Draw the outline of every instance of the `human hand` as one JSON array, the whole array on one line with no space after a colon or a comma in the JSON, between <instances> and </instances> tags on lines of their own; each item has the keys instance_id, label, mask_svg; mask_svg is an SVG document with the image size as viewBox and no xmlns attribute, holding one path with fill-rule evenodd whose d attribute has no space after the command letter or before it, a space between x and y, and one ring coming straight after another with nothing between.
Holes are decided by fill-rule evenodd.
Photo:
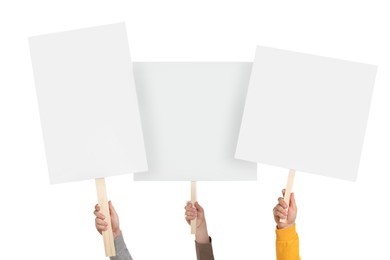
<instances>
[{"instance_id":1,"label":"human hand","mask_svg":"<svg viewBox=\"0 0 390 260\"><path fill-rule=\"evenodd\" d=\"M186 206L185 207L185 218L188 224L190 224L192 219L193 220L196 219L197 229L202 227L206 225L205 215L204 210L199 204L198 202L195 202L194 205L190 202L187 202Z\"/></svg>"},{"instance_id":2,"label":"human hand","mask_svg":"<svg viewBox=\"0 0 390 260\"><path fill-rule=\"evenodd\" d=\"M96 216L95 221L95 226L97 230L102 235L102 231L106 231L108 227L108 223L105 220L105 216L100 212L100 208L99 204L96 204L95 207L94 215ZM110 200L109 202L109 208L111 220L112 231L113 233L114 239L119 236L121 232L119 224L119 218Z\"/></svg>"},{"instance_id":3,"label":"human hand","mask_svg":"<svg viewBox=\"0 0 390 260\"><path fill-rule=\"evenodd\" d=\"M283 198L281 197L278 198L278 204L274 207L273 211L274 219L277 225L278 229L282 229L290 227L296 224L295 223L295 222L297 214L297 208L295 200L294 193L290 193L290 200L289 207L287 207L287 205ZM285 219L287 218L286 223L280 222L281 219ZM282 191L284 197L285 190Z\"/></svg>"},{"instance_id":4,"label":"human hand","mask_svg":"<svg viewBox=\"0 0 390 260\"><path fill-rule=\"evenodd\" d=\"M196 241L203 244L210 243L210 239L208 234L205 216L204 209L197 203L199 202L195 202L194 205L190 202L187 202L186 206L185 207L185 218L188 224L190 224L192 220L196 219L196 225L197 223L195 238Z\"/></svg>"}]
</instances>

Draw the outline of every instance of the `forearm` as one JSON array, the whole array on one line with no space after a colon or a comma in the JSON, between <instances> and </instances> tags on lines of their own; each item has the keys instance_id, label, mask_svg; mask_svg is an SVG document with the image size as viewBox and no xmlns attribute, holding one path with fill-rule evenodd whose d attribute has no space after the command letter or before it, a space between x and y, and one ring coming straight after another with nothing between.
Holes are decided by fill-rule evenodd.
<instances>
[{"instance_id":1,"label":"forearm","mask_svg":"<svg viewBox=\"0 0 390 260\"><path fill-rule=\"evenodd\" d=\"M202 226L197 227L195 237L196 242L203 244L210 243L209 239L209 235L208 234L206 222L205 222L200 225Z\"/></svg>"},{"instance_id":2,"label":"forearm","mask_svg":"<svg viewBox=\"0 0 390 260\"><path fill-rule=\"evenodd\" d=\"M196 252L197 260L214 260L213 250L212 248L211 239L208 234L206 222L203 222L201 226L197 227L196 231L195 240Z\"/></svg>"},{"instance_id":3,"label":"forearm","mask_svg":"<svg viewBox=\"0 0 390 260\"><path fill-rule=\"evenodd\" d=\"M116 253L116 256L112 257L110 257L110 260L133 260L133 259L130 254L124 241L124 239L122 233L120 233L115 239L114 241Z\"/></svg>"}]
</instances>

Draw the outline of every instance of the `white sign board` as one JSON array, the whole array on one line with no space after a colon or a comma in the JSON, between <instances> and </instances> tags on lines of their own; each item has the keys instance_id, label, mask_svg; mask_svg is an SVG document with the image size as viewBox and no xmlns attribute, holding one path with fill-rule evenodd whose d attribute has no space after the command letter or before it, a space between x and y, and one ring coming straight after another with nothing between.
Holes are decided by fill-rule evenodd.
<instances>
[{"instance_id":1,"label":"white sign board","mask_svg":"<svg viewBox=\"0 0 390 260\"><path fill-rule=\"evenodd\" d=\"M138 106L133 77L125 25L121 23L78 30L31 37L29 41L45 147L51 183L58 183L105 177L121 174L147 170L147 164Z\"/></svg>"},{"instance_id":2,"label":"white sign board","mask_svg":"<svg viewBox=\"0 0 390 260\"><path fill-rule=\"evenodd\" d=\"M45 147L51 184L90 179L95 179L99 203L108 223L108 229L102 232L106 256L112 256L116 255L108 206L105 182L104 177L133 172L147 170L147 163L142 131L127 38L125 23L121 23L78 30L31 37L29 41Z\"/></svg>"},{"instance_id":3,"label":"white sign board","mask_svg":"<svg viewBox=\"0 0 390 260\"><path fill-rule=\"evenodd\" d=\"M138 181L203 181L256 180L257 164L235 159L234 158L238 135L252 63L228 62L155 62L140 62L134 64L134 73L143 127L149 169L147 173L134 173L134 179Z\"/></svg>"},{"instance_id":4,"label":"white sign board","mask_svg":"<svg viewBox=\"0 0 390 260\"><path fill-rule=\"evenodd\" d=\"M235 158L256 162L353 181L357 178L358 168L376 73L376 66L300 53L264 47L258 47L251 75Z\"/></svg>"}]
</instances>

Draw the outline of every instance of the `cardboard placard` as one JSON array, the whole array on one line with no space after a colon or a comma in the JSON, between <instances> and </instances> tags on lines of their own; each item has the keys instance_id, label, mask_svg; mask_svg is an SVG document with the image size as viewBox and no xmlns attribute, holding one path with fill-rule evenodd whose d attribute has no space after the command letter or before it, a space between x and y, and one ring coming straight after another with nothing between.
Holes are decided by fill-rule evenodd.
<instances>
[{"instance_id":1,"label":"cardboard placard","mask_svg":"<svg viewBox=\"0 0 390 260\"><path fill-rule=\"evenodd\" d=\"M357 177L359 163L376 73L376 66L265 47L258 47L252 70L238 142L235 158L331 177L354 181Z\"/></svg>"},{"instance_id":2,"label":"cardboard placard","mask_svg":"<svg viewBox=\"0 0 390 260\"><path fill-rule=\"evenodd\" d=\"M32 37L29 40L36 89L50 180L51 184L92 179L97 179L98 197L104 214L110 225L105 186L104 177L147 170L147 164L137 98L134 84L125 24L114 24ZM115 250L108 252L106 247L106 254L115 255ZM109 229L103 236L112 235ZM113 248L113 240L108 247Z\"/></svg>"},{"instance_id":3,"label":"cardboard placard","mask_svg":"<svg viewBox=\"0 0 390 260\"><path fill-rule=\"evenodd\" d=\"M219 181L242 180L255 180L257 164L234 159L234 156L251 68L251 63L231 62L135 62L134 67L134 72L144 133L149 170L145 173L135 173L133 178L137 181Z\"/></svg>"}]
</instances>

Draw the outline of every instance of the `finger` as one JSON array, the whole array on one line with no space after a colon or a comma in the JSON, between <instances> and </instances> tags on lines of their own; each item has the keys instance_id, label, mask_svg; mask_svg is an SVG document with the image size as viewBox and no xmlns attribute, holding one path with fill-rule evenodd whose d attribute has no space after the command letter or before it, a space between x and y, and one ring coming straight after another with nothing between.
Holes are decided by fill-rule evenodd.
<instances>
[{"instance_id":1,"label":"finger","mask_svg":"<svg viewBox=\"0 0 390 260\"><path fill-rule=\"evenodd\" d=\"M281 205L276 205L273 210L274 215L279 217L286 218L287 214L287 211L280 206Z\"/></svg>"},{"instance_id":2,"label":"finger","mask_svg":"<svg viewBox=\"0 0 390 260\"><path fill-rule=\"evenodd\" d=\"M109 206L110 216L117 215L117 214L113 205L111 201L108 202Z\"/></svg>"},{"instance_id":3,"label":"finger","mask_svg":"<svg viewBox=\"0 0 390 260\"><path fill-rule=\"evenodd\" d=\"M188 210L195 209L194 205L190 202L187 202L187 205L185 206L185 210Z\"/></svg>"},{"instance_id":4,"label":"finger","mask_svg":"<svg viewBox=\"0 0 390 260\"><path fill-rule=\"evenodd\" d=\"M101 219L105 219L104 213L103 215L100 211L100 206L101 205L97 204L95 206L95 211L93 212L95 216Z\"/></svg>"},{"instance_id":5,"label":"finger","mask_svg":"<svg viewBox=\"0 0 390 260\"><path fill-rule=\"evenodd\" d=\"M186 214L186 218L189 218L191 220L195 219L197 216L196 212L188 212L188 214Z\"/></svg>"},{"instance_id":6,"label":"finger","mask_svg":"<svg viewBox=\"0 0 390 260\"><path fill-rule=\"evenodd\" d=\"M286 219L286 215L285 215L278 211L274 211L274 215L281 219Z\"/></svg>"},{"instance_id":7,"label":"finger","mask_svg":"<svg viewBox=\"0 0 390 260\"><path fill-rule=\"evenodd\" d=\"M288 208L287 204L284 200L284 198L280 197L278 199L279 206L280 205L285 209L287 209Z\"/></svg>"},{"instance_id":8,"label":"finger","mask_svg":"<svg viewBox=\"0 0 390 260\"><path fill-rule=\"evenodd\" d=\"M189 216L193 216L196 217L197 213L196 209L192 208L188 210L186 210L185 215Z\"/></svg>"},{"instance_id":9,"label":"finger","mask_svg":"<svg viewBox=\"0 0 390 260\"><path fill-rule=\"evenodd\" d=\"M103 213L101 212L99 211L101 210L95 210L94 213L95 216L99 218L104 219L105 217Z\"/></svg>"},{"instance_id":10,"label":"finger","mask_svg":"<svg viewBox=\"0 0 390 260\"><path fill-rule=\"evenodd\" d=\"M298 208L297 207L295 199L295 196L293 192L292 192L290 196L290 207L294 209Z\"/></svg>"},{"instance_id":11,"label":"finger","mask_svg":"<svg viewBox=\"0 0 390 260\"><path fill-rule=\"evenodd\" d=\"M96 224L96 229L101 232L102 231L106 231L107 230L107 226Z\"/></svg>"},{"instance_id":12,"label":"finger","mask_svg":"<svg viewBox=\"0 0 390 260\"><path fill-rule=\"evenodd\" d=\"M95 221L96 226L100 225L98 226L104 226L104 227L108 226L106 221L105 221L101 219L96 218Z\"/></svg>"},{"instance_id":13,"label":"finger","mask_svg":"<svg viewBox=\"0 0 390 260\"><path fill-rule=\"evenodd\" d=\"M195 216L191 216L188 215L184 218L188 221L191 221L195 219Z\"/></svg>"},{"instance_id":14,"label":"finger","mask_svg":"<svg viewBox=\"0 0 390 260\"><path fill-rule=\"evenodd\" d=\"M96 211L95 210L94 214L96 217L97 218L104 220L105 219L105 215L100 212Z\"/></svg>"},{"instance_id":15,"label":"finger","mask_svg":"<svg viewBox=\"0 0 390 260\"><path fill-rule=\"evenodd\" d=\"M274 212L278 212L286 216L287 216L287 212L286 211L282 206L278 204L278 206L277 204L274 208Z\"/></svg>"},{"instance_id":16,"label":"finger","mask_svg":"<svg viewBox=\"0 0 390 260\"><path fill-rule=\"evenodd\" d=\"M200 206L198 202L196 200L195 204L195 208L198 209L196 210L203 213L204 211L204 209Z\"/></svg>"}]
</instances>

